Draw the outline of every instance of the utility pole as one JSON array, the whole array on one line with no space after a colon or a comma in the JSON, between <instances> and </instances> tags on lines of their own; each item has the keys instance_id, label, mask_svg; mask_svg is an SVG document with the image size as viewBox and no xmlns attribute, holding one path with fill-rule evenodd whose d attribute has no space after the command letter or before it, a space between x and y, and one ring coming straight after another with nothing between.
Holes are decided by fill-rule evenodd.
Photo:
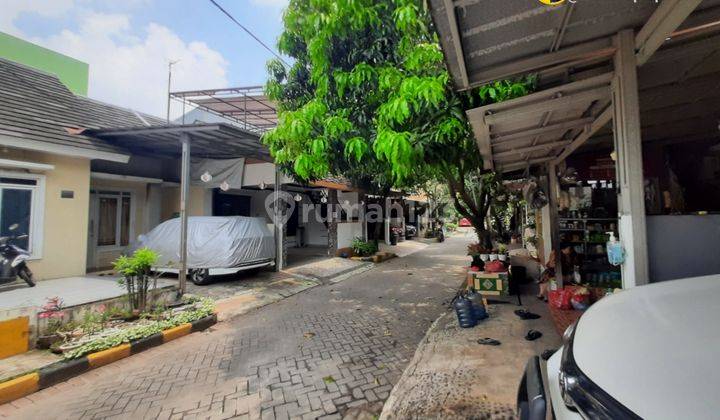
<instances>
[{"instance_id":1,"label":"utility pole","mask_svg":"<svg viewBox=\"0 0 720 420\"><path fill-rule=\"evenodd\" d=\"M168 63L168 76L167 99L167 110L166 121L169 125L170 121L170 103L171 99L170 95L171 89L172 67L172 66L176 64L181 60L169 60Z\"/></svg>"}]
</instances>

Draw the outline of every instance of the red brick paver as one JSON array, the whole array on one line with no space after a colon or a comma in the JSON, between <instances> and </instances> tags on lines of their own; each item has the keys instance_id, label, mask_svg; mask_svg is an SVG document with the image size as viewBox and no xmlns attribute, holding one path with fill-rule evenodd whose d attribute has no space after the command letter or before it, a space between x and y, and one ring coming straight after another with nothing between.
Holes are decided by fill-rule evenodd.
<instances>
[{"instance_id":1,"label":"red brick paver","mask_svg":"<svg viewBox=\"0 0 720 420\"><path fill-rule=\"evenodd\" d=\"M401 259L392 260L364 273L337 284L319 286L216 326L205 332L192 334L84 374L69 381L0 407L0 416L25 419L180 418L338 418L351 410L362 408L376 414L408 362L430 323L445 309L462 277L465 241L455 239Z\"/></svg>"}]
</instances>

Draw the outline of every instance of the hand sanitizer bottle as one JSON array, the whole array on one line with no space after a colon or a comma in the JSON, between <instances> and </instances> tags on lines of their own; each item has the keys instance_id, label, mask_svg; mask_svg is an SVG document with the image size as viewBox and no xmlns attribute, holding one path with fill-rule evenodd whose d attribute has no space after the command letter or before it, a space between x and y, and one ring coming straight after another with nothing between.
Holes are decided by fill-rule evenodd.
<instances>
[{"instance_id":1,"label":"hand sanitizer bottle","mask_svg":"<svg viewBox=\"0 0 720 420\"><path fill-rule=\"evenodd\" d=\"M624 261L624 251L621 244L617 239L614 234L614 232L606 232L609 236L609 240L606 244L609 263L615 266L621 265Z\"/></svg>"}]
</instances>

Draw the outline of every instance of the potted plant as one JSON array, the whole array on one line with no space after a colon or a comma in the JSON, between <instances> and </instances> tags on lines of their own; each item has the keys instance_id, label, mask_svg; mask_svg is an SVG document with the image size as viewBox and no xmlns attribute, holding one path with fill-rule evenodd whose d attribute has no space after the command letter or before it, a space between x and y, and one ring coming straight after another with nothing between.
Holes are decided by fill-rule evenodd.
<instances>
[{"instance_id":1,"label":"potted plant","mask_svg":"<svg viewBox=\"0 0 720 420\"><path fill-rule=\"evenodd\" d=\"M42 311L38 314L38 318L47 320L46 326L41 335L39 335L36 346L41 349L48 349L55 343L62 340L62 336L57 332L62 326L62 320L65 314L63 310L63 300L57 296L52 298L46 298L46 302L42 307Z\"/></svg>"},{"instance_id":2,"label":"potted plant","mask_svg":"<svg viewBox=\"0 0 720 420\"><path fill-rule=\"evenodd\" d=\"M360 257L369 257L377 252L377 247L375 243L371 241L364 241L359 238L355 238L352 243L352 248L354 254Z\"/></svg>"},{"instance_id":3,"label":"potted plant","mask_svg":"<svg viewBox=\"0 0 720 420\"><path fill-rule=\"evenodd\" d=\"M479 243L468 244L468 248L467 255L472 256L472 261L471 266L476 267L483 268L485 262L488 260L487 255L487 250Z\"/></svg>"},{"instance_id":4,"label":"potted plant","mask_svg":"<svg viewBox=\"0 0 720 420\"><path fill-rule=\"evenodd\" d=\"M508 258L507 251L507 246L504 244L499 244L498 249L498 259L501 261L507 261L507 256Z\"/></svg>"},{"instance_id":5,"label":"potted plant","mask_svg":"<svg viewBox=\"0 0 720 420\"><path fill-rule=\"evenodd\" d=\"M402 229L400 227L394 226L392 227L391 228L391 236L390 241L392 246L397 245L399 239L402 233Z\"/></svg>"}]
</instances>

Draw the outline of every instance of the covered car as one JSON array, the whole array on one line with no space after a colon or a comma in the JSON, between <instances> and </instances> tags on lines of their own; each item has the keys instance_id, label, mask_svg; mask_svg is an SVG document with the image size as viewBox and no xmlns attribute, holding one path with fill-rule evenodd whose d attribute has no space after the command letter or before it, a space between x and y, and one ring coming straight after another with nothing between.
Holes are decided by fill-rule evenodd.
<instances>
[{"instance_id":1,"label":"covered car","mask_svg":"<svg viewBox=\"0 0 720 420\"><path fill-rule=\"evenodd\" d=\"M230 274L241 270L260 267L272 264L275 258L275 246L273 234L268 227L264 218L258 218L238 216L226 217L188 217L188 255L187 264L191 280L197 284L206 283L212 275ZM176 218L161 223L145 235L141 235L133 248L149 247L160 255L158 267L165 271L178 272L180 257L180 219Z\"/></svg>"}]
</instances>

